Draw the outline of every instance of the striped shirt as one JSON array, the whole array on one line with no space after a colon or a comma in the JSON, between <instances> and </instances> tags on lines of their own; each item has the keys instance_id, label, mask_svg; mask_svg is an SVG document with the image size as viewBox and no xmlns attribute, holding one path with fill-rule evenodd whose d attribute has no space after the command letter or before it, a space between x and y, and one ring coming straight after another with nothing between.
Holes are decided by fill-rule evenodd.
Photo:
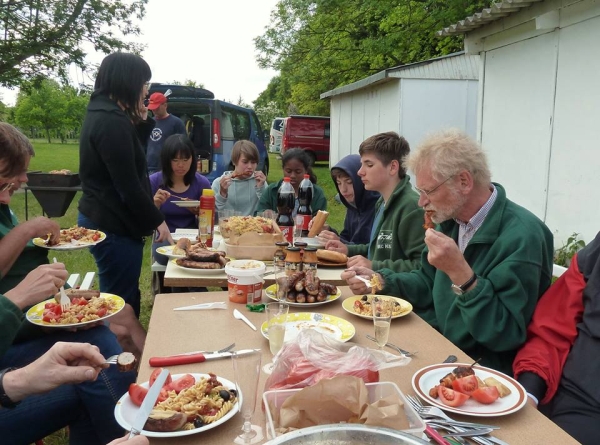
<instances>
[{"instance_id":1,"label":"striped shirt","mask_svg":"<svg viewBox=\"0 0 600 445\"><path fill-rule=\"evenodd\" d=\"M463 254L468 244L475 234L478 229L480 228L492 207L496 199L498 193L494 185L491 183L492 193L490 197L477 213L467 222L462 221L455 218L454 220L459 226L458 246Z\"/></svg>"}]
</instances>

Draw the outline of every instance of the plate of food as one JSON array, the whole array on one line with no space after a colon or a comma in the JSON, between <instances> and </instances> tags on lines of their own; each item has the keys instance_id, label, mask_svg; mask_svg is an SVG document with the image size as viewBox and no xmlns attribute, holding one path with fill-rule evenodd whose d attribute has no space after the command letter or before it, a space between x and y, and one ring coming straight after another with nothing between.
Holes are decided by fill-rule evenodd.
<instances>
[{"instance_id":1,"label":"plate of food","mask_svg":"<svg viewBox=\"0 0 600 445\"><path fill-rule=\"evenodd\" d=\"M369 294L367 295L347 297L342 304L343 309L349 313L365 319L372 319L372 310L371 303L375 297L387 297L393 299L394 303L394 306L392 318L397 318L402 317L412 312L413 307L412 304L407 301L400 298L390 296Z\"/></svg>"},{"instance_id":2,"label":"plate of food","mask_svg":"<svg viewBox=\"0 0 600 445\"><path fill-rule=\"evenodd\" d=\"M514 379L496 370L476 365L443 363L428 366L419 370L413 375L412 384L414 391L425 401L446 411L470 416L483 417L504 416L520 410L527 402L527 396L524 388ZM465 394L471 391L471 397Z\"/></svg>"},{"instance_id":3,"label":"plate of food","mask_svg":"<svg viewBox=\"0 0 600 445\"><path fill-rule=\"evenodd\" d=\"M291 306L296 307L308 307L317 306L329 303L335 301L341 297L341 290L336 286L330 285L323 283L324 286L319 286L325 290L326 296L324 300L320 301L316 300L312 302L308 302L305 298L305 302L296 302L296 293L293 299L285 299L284 301ZM273 284L265 289L265 293L267 297L273 300L278 301L277 294L277 285Z\"/></svg>"},{"instance_id":4,"label":"plate of food","mask_svg":"<svg viewBox=\"0 0 600 445\"><path fill-rule=\"evenodd\" d=\"M194 207L198 207L200 205L200 201L198 200L176 200L178 201L173 200L172 203L179 207L190 208Z\"/></svg>"},{"instance_id":5,"label":"plate of food","mask_svg":"<svg viewBox=\"0 0 600 445\"><path fill-rule=\"evenodd\" d=\"M26 316L27 320L33 324L45 327L55 327L60 328L79 327L106 319L121 311L125 305L125 301L119 296L94 290L67 289L66 292L72 303L68 310L63 312L59 303L60 297L60 293L55 297L36 304L27 311Z\"/></svg>"},{"instance_id":6,"label":"plate of food","mask_svg":"<svg viewBox=\"0 0 600 445\"><path fill-rule=\"evenodd\" d=\"M228 421L238 412L243 399L242 394L237 391L235 383L222 377L211 374L190 373L192 374L176 374L167 379L166 388L178 392L175 397L160 401L160 396L141 433L148 437L165 438L185 436L199 433L216 427ZM139 404L134 403L134 399L140 404L149 386L149 381L138 385L132 385L128 393L124 394L115 406L115 417L118 423L126 430L130 430L139 408Z\"/></svg>"},{"instance_id":7,"label":"plate of food","mask_svg":"<svg viewBox=\"0 0 600 445\"><path fill-rule=\"evenodd\" d=\"M77 225L67 229L61 229L59 240L57 244L50 245L48 241L48 237L44 238L39 237L33 238L32 242L36 246L52 250L75 250L87 248L95 245L105 240L107 235L102 231L84 228Z\"/></svg>"},{"instance_id":8,"label":"plate of food","mask_svg":"<svg viewBox=\"0 0 600 445\"><path fill-rule=\"evenodd\" d=\"M318 313L291 313L287 315L286 330L284 341L291 341L298 335L301 330L306 329L314 329L339 341L346 342L350 340L355 334L355 327L348 321L335 316ZM268 339L268 326L266 320L261 326L261 332L264 337Z\"/></svg>"},{"instance_id":9,"label":"plate of food","mask_svg":"<svg viewBox=\"0 0 600 445\"><path fill-rule=\"evenodd\" d=\"M295 238L295 242L303 242L307 244L307 247L313 247L319 249L324 249L325 245L325 244L322 240L317 237L301 237L296 239Z\"/></svg>"},{"instance_id":10,"label":"plate of food","mask_svg":"<svg viewBox=\"0 0 600 445\"><path fill-rule=\"evenodd\" d=\"M186 255L185 251L180 250L176 245L170 245L168 246L163 246L156 248L156 252L160 254L164 255L172 259L175 258L175 259L180 258L184 258Z\"/></svg>"},{"instance_id":11,"label":"plate of food","mask_svg":"<svg viewBox=\"0 0 600 445\"><path fill-rule=\"evenodd\" d=\"M210 261L196 261L192 260L187 257L181 258L174 258L169 261L177 268L196 275L213 275L224 274L224 266L218 263Z\"/></svg>"}]
</instances>

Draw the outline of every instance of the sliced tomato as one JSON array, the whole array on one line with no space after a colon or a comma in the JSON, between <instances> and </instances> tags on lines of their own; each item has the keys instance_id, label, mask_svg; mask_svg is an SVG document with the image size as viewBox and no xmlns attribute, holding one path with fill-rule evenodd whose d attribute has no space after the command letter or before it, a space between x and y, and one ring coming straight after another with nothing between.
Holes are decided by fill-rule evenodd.
<instances>
[{"instance_id":1,"label":"sliced tomato","mask_svg":"<svg viewBox=\"0 0 600 445\"><path fill-rule=\"evenodd\" d=\"M95 233L92 237L93 241L98 241L99 238L100 240L100 235L97 233Z\"/></svg>"},{"instance_id":2,"label":"sliced tomato","mask_svg":"<svg viewBox=\"0 0 600 445\"><path fill-rule=\"evenodd\" d=\"M71 299L71 304L74 305L78 305L82 306L87 305L88 301L84 298L76 298L78 297Z\"/></svg>"},{"instance_id":3,"label":"sliced tomato","mask_svg":"<svg viewBox=\"0 0 600 445\"><path fill-rule=\"evenodd\" d=\"M169 388L177 393L192 386L196 383L195 378L189 374L185 374L185 375L173 381L169 384Z\"/></svg>"},{"instance_id":4,"label":"sliced tomato","mask_svg":"<svg viewBox=\"0 0 600 445\"><path fill-rule=\"evenodd\" d=\"M169 396L167 387L166 389L164 386L161 390L157 399L157 403L162 402L168 399Z\"/></svg>"},{"instance_id":5,"label":"sliced tomato","mask_svg":"<svg viewBox=\"0 0 600 445\"><path fill-rule=\"evenodd\" d=\"M134 404L140 407L148 391L148 389L134 383L131 383L128 392L131 399Z\"/></svg>"},{"instance_id":6,"label":"sliced tomato","mask_svg":"<svg viewBox=\"0 0 600 445\"><path fill-rule=\"evenodd\" d=\"M452 383L452 386L454 390L464 394L471 395L479 386L477 378L473 374L465 377L455 379Z\"/></svg>"},{"instance_id":7,"label":"sliced tomato","mask_svg":"<svg viewBox=\"0 0 600 445\"><path fill-rule=\"evenodd\" d=\"M96 311L96 315L99 317L102 317L106 315L107 311L107 309L105 308L101 308Z\"/></svg>"},{"instance_id":8,"label":"sliced tomato","mask_svg":"<svg viewBox=\"0 0 600 445\"><path fill-rule=\"evenodd\" d=\"M493 386L489 387L483 387L479 388L472 393L472 397L478 402L484 404L490 404L497 400L500 396L499 392L497 388Z\"/></svg>"},{"instance_id":9,"label":"sliced tomato","mask_svg":"<svg viewBox=\"0 0 600 445\"><path fill-rule=\"evenodd\" d=\"M442 402L446 405L452 407L458 407L464 404L468 400L470 396L453 390L445 387L439 384L438 389L438 395Z\"/></svg>"},{"instance_id":10,"label":"sliced tomato","mask_svg":"<svg viewBox=\"0 0 600 445\"><path fill-rule=\"evenodd\" d=\"M60 315L53 313L55 312L49 311L44 312L44 313L42 318L44 322L48 322L49 323L53 321L53 320L57 320L60 316Z\"/></svg>"},{"instance_id":11,"label":"sliced tomato","mask_svg":"<svg viewBox=\"0 0 600 445\"><path fill-rule=\"evenodd\" d=\"M156 368L152 373L149 380L149 386L151 387L154 383L162 371L162 368ZM169 384L172 382L172 378L170 374L169 374L166 379L164 385L163 383L163 388L164 388Z\"/></svg>"}]
</instances>

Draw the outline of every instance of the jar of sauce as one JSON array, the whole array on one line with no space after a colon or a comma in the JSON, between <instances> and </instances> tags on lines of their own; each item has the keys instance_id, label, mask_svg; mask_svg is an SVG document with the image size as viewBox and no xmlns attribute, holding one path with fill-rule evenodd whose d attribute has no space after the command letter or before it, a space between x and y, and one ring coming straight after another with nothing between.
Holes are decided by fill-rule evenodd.
<instances>
[{"instance_id":1,"label":"jar of sauce","mask_svg":"<svg viewBox=\"0 0 600 445\"><path fill-rule=\"evenodd\" d=\"M285 271L287 276L289 276L296 272L302 271L302 261L301 257L300 248L296 247L289 247L286 249L285 266Z\"/></svg>"},{"instance_id":2,"label":"jar of sauce","mask_svg":"<svg viewBox=\"0 0 600 445\"><path fill-rule=\"evenodd\" d=\"M317 254L317 248L313 247L305 247L302 259L302 265L303 271L314 270L316 274L318 261Z\"/></svg>"}]
</instances>

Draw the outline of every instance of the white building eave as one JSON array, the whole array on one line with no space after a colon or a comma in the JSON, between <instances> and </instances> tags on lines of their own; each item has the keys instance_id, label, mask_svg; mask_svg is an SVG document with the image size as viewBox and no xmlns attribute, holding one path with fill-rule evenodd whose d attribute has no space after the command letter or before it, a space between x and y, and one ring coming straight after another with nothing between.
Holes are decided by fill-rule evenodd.
<instances>
[{"instance_id":1,"label":"white building eave","mask_svg":"<svg viewBox=\"0 0 600 445\"><path fill-rule=\"evenodd\" d=\"M545 0L504 0L502 1L493 3L492 6L481 11L437 32L437 35L441 37L452 36L465 33L481 27L489 23L500 19L506 17L532 5Z\"/></svg>"},{"instance_id":2,"label":"white building eave","mask_svg":"<svg viewBox=\"0 0 600 445\"><path fill-rule=\"evenodd\" d=\"M323 99L348 93L368 87L402 78L435 79L470 80L477 80L479 75L479 56L467 55L463 51L423 61L399 66L387 69L353 83L339 87L321 94L319 98Z\"/></svg>"}]
</instances>

